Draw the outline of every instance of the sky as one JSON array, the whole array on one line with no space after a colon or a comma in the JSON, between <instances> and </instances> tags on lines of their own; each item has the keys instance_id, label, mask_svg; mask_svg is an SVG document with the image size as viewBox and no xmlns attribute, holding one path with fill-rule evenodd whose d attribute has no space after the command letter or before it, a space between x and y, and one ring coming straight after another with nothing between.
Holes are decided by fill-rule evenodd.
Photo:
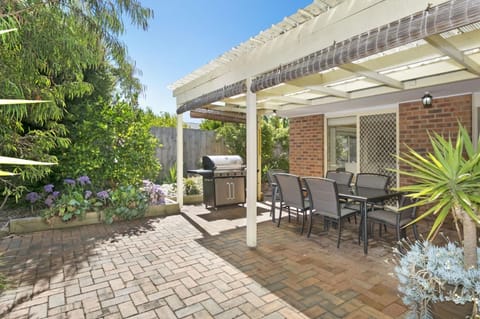
<instances>
[{"instance_id":1,"label":"sky","mask_svg":"<svg viewBox=\"0 0 480 319\"><path fill-rule=\"evenodd\" d=\"M256 35L294 13L299 9L311 4L312 0L239 0L235 1L225 0L141 0L142 6L152 8L155 16L150 22L148 31L137 29L125 21L127 29L125 35L121 37L128 49L128 54L142 74L138 76L146 88L144 94L140 99L140 106L144 108L148 107L158 114L165 112L174 114L176 109L175 100L167 86L197 69L243 42ZM199 122L187 115L183 118L187 122Z\"/></svg>"}]
</instances>

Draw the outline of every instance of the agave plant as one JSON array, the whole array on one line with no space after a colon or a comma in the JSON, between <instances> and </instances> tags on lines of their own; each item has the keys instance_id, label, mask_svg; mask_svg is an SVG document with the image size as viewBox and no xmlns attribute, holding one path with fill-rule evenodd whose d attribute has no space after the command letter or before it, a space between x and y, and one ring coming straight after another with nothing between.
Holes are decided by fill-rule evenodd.
<instances>
[{"instance_id":1,"label":"agave plant","mask_svg":"<svg viewBox=\"0 0 480 319\"><path fill-rule=\"evenodd\" d=\"M410 166L412 170L398 172L404 175L415 178L415 184L403 186L400 190L410 193L410 196L417 199L414 206L430 207L412 223L431 215L435 216L433 224L429 233L427 239L433 239L441 228L447 217L451 214L460 239L463 240L465 268L477 267L477 235L476 228L480 223L479 209L480 203L480 141L475 148L466 129L459 122L459 130L456 143L450 138L446 139L437 133L428 134L434 151L423 156L409 147L406 155L397 157L400 161ZM459 229L463 229L463 233Z\"/></svg>"},{"instance_id":2,"label":"agave plant","mask_svg":"<svg viewBox=\"0 0 480 319\"><path fill-rule=\"evenodd\" d=\"M411 166L411 170L398 170L400 174L413 178L415 183L398 188L417 200L408 207L417 206L425 207L425 211L410 223L414 223L432 215L434 220L426 241L410 245L411 249L404 251L396 250L398 261L395 273L399 281L399 290L403 296L402 300L411 308L413 317L431 318L434 312L437 317L451 316L442 311L449 309L466 315L471 313L473 319L478 317L478 300L480 300L480 280L478 276L479 264L477 244L477 227L480 223L479 209L480 205L480 142L475 148L466 129L459 123L459 129L456 141L447 139L436 133L429 134L433 151L423 155L409 147L407 153L398 157L399 161ZM435 247L428 241L436 236L449 216L451 216L463 247L456 250L453 244L446 247ZM459 305L464 305L468 308L455 308ZM456 271L452 265L458 266Z\"/></svg>"}]
</instances>

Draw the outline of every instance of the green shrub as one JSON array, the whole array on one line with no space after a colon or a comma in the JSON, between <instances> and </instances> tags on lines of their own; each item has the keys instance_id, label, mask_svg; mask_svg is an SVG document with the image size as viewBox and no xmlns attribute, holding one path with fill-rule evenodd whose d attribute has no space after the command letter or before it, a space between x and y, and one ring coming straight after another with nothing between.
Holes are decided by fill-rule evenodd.
<instances>
[{"instance_id":1,"label":"green shrub","mask_svg":"<svg viewBox=\"0 0 480 319\"><path fill-rule=\"evenodd\" d=\"M177 180L177 167L175 163L174 165L170 167L169 172L169 173L165 178L165 184L176 184Z\"/></svg>"},{"instance_id":2,"label":"green shrub","mask_svg":"<svg viewBox=\"0 0 480 319\"><path fill-rule=\"evenodd\" d=\"M186 178L185 180L184 178L184 190L186 195L196 195L201 193L200 190L200 189L195 179L190 178Z\"/></svg>"},{"instance_id":3,"label":"green shrub","mask_svg":"<svg viewBox=\"0 0 480 319\"><path fill-rule=\"evenodd\" d=\"M124 220L129 220L144 216L145 212L147 208L149 199L145 192L144 192L139 188L132 185L121 186L110 193L110 198L111 206L105 209L105 222L109 224L113 222L114 217Z\"/></svg>"}]
</instances>

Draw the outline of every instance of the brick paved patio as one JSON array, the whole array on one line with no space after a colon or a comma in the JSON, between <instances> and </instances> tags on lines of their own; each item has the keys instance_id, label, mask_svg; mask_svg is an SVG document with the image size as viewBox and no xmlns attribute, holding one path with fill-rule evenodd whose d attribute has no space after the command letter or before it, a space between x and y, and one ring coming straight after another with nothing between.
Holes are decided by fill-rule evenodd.
<instances>
[{"instance_id":1,"label":"brick paved patio","mask_svg":"<svg viewBox=\"0 0 480 319\"><path fill-rule=\"evenodd\" d=\"M400 318L406 310L397 296L394 279L388 275L392 266L384 262L390 255L390 241L373 241L370 245L369 255L364 257L362 248L357 244L355 224L348 225L340 249L336 249L336 235L334 231L327 236L314 236L309 239L298 234L299 224L284 222L279 229L269 221L268 211L259 208L258 247L250 250L245 244L245 221L241 208L208 212L201 206L185 206L181 215L105 225L87 226L75 229L48 231L3 238L0 242L4 265L0 268L10 278L10 288L0 296L0 317L9 318L258 318Z\"/></svg>"}]
</instances>

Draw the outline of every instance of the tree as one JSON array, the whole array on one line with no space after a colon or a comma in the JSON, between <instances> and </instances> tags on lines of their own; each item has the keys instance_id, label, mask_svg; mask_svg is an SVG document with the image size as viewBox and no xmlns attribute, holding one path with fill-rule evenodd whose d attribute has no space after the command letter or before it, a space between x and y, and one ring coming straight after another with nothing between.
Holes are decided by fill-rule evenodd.
<instances>
[{"instance_id":1,"label":"tree","mask_svg":"<svg viewBox=\"0 0 480 319\"><path fill-rule=\"evenodd\" d=\"M177 120L176 116L166 112L162 112L158 115L154 114L152 110L151 109L147 109L146 114L147 117L151 127L176 127L177 125ZM183 127L186 127L185 123Z\"/></svg>"},{"instance_id":2,"label":"tree","mask_svg":"<svg viewBox=\"0 0 480 319\"><path fill-rule=\"evenodd\" d=\"M55 154L69 147L68 131L62 120L66 114L71 114L73 110L72 105L82 99L96 100L97 96L102 96L105 101L127 100L135 106L142 87L137 79L134 65L128 58L126 48L117 38L124 30L123 18L128 17L134 25L146 29L153 12L149 9L143 8L137 0L118 0L114 1L88 0L79 1L73 0L3 0L0 9L0 28L18 28L16 34L0 35L0 91L3 98L32 99L47 100L51 102L41 106L33 105L24 105L0 108L0 152L4 155L50 162L57 162ZM19 167L15 170L20 173L24 182L35 183L50 173L50 167ZM109 77L107 87L100 81L89 80Z\"/></svg>"},{"instance_id":3,"label":"tree","mask_svg":"<svg viewBox=\"0 0 480 319\"><path fill-rule=\"evenodd\" d=\"M115 188L120 184L137 184L143 179L154 179L158 174L160 167L155 155L158 142L150 133L148 118L141 109L133 109L128 103L119 103L112 105L100 101L96 103L90 103L76 106L83 112L77 112L68 118L66 124L71 133L72 145L66 150L58 155L59 165L54 170L58 180L67 177L75 177L86 175L99 187L106 187Z\"/></svg>"}]
</instances>

